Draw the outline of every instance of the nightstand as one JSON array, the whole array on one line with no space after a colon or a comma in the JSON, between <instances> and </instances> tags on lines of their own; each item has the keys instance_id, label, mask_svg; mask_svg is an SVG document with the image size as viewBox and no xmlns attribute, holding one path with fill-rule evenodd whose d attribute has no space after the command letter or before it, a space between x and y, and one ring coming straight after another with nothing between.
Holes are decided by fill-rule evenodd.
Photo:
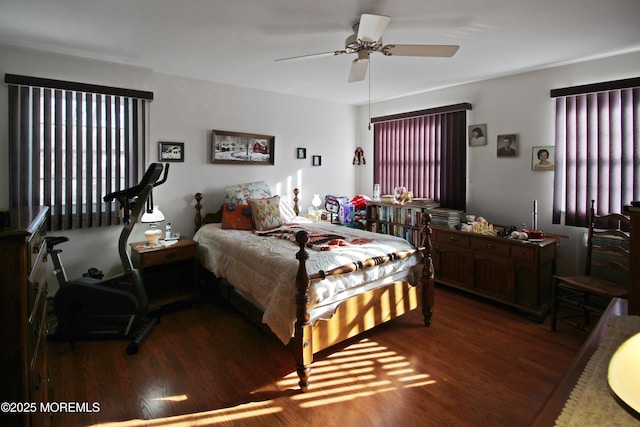
<instances>
[{"instance_id":1,"label":"nightstand","mask_svg":"<svg viewBox=\"0 0 640 427\"><path fill-rule=\"evenodd\" d=\"M149 300L149 310L153 311L172 303L196 300L198 296L197 263L197 242L186 237L182 237L173 244L154 247L147 246L147 242L138 242L130 243L131 249L131 257L134 267L140 271Z\"/></svg>"}]
</instances>

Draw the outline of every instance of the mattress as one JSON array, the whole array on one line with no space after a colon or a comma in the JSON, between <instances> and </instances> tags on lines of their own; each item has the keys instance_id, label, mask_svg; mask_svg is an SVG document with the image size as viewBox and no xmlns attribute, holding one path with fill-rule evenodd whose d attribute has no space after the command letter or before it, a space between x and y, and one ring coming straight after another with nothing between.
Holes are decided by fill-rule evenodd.
<instances>
[{"instance_id":1,"label":"mattress","mask_svg":"<svg viewBox=\"0 0 640 427\"><path fill-rule=\"evenodd\" d=\"M326 244L315 244L308 250L307 271L310 275L373 257L380 257L402 250L416 249L402 238L344 227L324 222L311 222L301 218L263 235L254 231L222 229L220 224L206 224L199 229L194 238L198 243L202 265L217 277L226 279L230 284L264 311L263 320L284 344L293 336L296 317L295 296L296 292L295 279L299 263L295 256L299 249L298 244L284 237L301 228L306 230L313 236L329 236L334 237ZM309 290L311 321L329 317L340 302L358 293L399 280L406 280L415 285L419 280L421 269L421 255L417 252L410 256L360 271L313 280Z\"/></svg>"}]
</instances>

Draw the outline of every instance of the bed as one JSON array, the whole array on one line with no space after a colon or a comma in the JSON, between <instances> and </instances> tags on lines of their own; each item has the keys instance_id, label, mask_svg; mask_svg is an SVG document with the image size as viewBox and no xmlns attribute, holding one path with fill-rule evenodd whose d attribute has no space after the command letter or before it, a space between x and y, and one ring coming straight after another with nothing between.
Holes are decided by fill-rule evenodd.
<instances>
[{"instance_id":1,"label":"bed","mask_svg":"<svg viewBox=\"0 0 640 427\"><path fill-rule=\"evenodd\" d=\"M202 214L202 193L195 194L195 239L199 244L199 255L204 274L219 289L221 294L253 319L266 325L293 352L301 391L306 391L309 386L310 367L316 353L415 309L421 308L425 326L431 325L434 297L434 273L431 254L429 214L423 213L421 219L421 246L416 248L400 238L322 222L314 222L298 215L298 189L294 190L293 204L271 192L263 182L227 187L224 203L218 212Z\"/></svg>"}]
</instances>

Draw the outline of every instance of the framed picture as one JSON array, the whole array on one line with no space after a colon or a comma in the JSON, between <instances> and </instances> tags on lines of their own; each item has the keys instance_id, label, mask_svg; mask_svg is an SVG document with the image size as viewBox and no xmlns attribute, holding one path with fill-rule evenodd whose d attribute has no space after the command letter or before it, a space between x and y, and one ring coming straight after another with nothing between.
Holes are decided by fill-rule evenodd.
<instances>
[{"instance_id":1,"label":"framed picture","mask_svg":"<svg viewBox=\"0 0 640 427\"><path fill-rule=\"evenodd\" d=\"M164 162L184 162L184 143L174 142L159 142L159 146L158 150L159 154L159 161Z\"/></svg>"},{"instance_id":2,"label":"framed picture","mask_svg":"<svg viewBox=\"0 0 640 427\"><path fill-rule=\"evenodd\" d=\"M297 159L306 159L306 148L297 148L296 155L297 155Z\"/></svg>"},{"instance_id":3,"label":"framed picture","mask_svg":"<svg viewBox=\"0 0 640 427\"><path fill-rule=\"evenodd\" d=\"M321 166L321 156L319 155L315 155L313 156L312 157L312 165L315 166Z\"/></svg>"},{"instance_id":4,"label":"framed picture","mask_svg":"<svg viewBox=\"0 0 640 427\"><path fill-rule=\"evenodd\" d=\"M274 165L274 136L234 132L217 130L212 130L212 163L225 164L264 165Z\"/></svg>"},{"instance_id":5,"label":"framed picture","mask_svg":"<svg viewBox=\"0 0 640 427\"><path fill-rule=\"evenodd\" d=\"M517 157L517 145L518 143L517 138L517 134L507 134L503 135L498 135L497 140L497 157Z\"/></svg>"},{"instance_id":6,"label":"framed picture","mask_svg":"<svg viewBox=\"0 0 640 427\"><path fill-rule=\"evenodd\" d=\"M472 125L468 127L469 142L469 146L482 146L487 145L487 135L486 124L478 124L476 125Z\"/></svg>"},{"instance_id":7,"label":"framed picture","mask_svg":"<svg viewBox=\"0 0 640 427\"><path fill-rule=\"evenodd\" d=\"M533 147L532 152L532 170L537 171L554 171L555 155L555 146L539 146L537 147Z\"/></svg>"}]
</instances>

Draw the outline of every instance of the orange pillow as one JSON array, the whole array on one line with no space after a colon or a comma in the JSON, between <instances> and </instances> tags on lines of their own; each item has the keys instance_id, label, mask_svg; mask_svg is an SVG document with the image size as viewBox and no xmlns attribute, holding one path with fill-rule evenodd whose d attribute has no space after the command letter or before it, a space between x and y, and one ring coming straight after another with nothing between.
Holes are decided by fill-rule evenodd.
<instances>
[{"instance_id":1,"label":"orange pillow","mask_svg":"<svg viewBox=\"0 0 640 427\"><path fill-rule=\"evenodd\" d=\"M231 202L224 203L223 208L221 228L224 229L251 230L253 229L253 223L251 209L248 204L239 204Z\"/></svg>"}]
</instances>

